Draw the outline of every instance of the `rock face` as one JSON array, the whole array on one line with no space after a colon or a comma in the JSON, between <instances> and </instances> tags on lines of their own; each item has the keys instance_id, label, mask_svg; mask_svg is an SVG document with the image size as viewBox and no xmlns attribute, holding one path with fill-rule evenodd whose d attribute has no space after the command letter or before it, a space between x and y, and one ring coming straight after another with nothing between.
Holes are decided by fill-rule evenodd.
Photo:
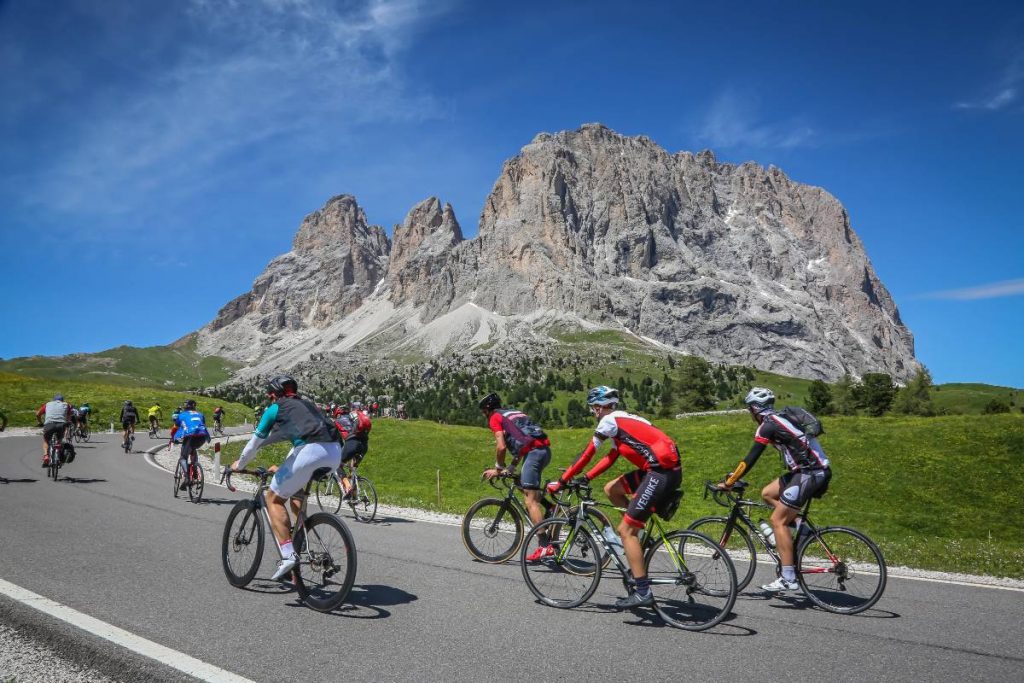
<instances>
[{"instance_id":1,"label":"rock face","mask_svg":"<svg viewBox=\"0 0 1024 683\"><path fill-rule=\"evenodd\" d=\"M395 232L391 249L381 228L370 228L352 197L337 197L303 223L292 252L272 261L251 292L229 303L200 334L201 349L256 363L290 331L325 328L352 313L350 329L363 329L357 341L341 332L318 336L318 344L351 348L386 328L398 332L376 350L384 352L429 329L435 343L440 328L459 326L459 334L446 333L445 345L466 348L492 342L497 332L520 335L563 320L620 329L711 361L742 364L794 376L834 379L845 373L887 372L902 380L917 370L912 338L886 289L877 278L841 204L824 190L794 182L776 168L718 163L711 152L670 154L645 137L625 137L594 123L575 131L540 135L506 163L485 204L477 238L465 240L451 207L431 198L415 206ZM374 315L375 329L365 329Z\"/></svg>"}]
</instances>

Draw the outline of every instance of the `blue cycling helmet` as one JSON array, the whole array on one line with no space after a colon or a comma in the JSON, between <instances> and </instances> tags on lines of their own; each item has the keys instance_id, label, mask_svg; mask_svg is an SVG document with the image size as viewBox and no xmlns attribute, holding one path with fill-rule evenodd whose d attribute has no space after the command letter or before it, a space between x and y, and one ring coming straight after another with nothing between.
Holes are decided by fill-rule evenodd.
<instances>
[{"instance_id":1,"label":"blue cycling helmet","mask_svg":"<svg viewBox=\"0 0 1024 683\"><path fill-rule=\"evenodd\" d=\"M600 385L590 390L587 397L587 404L591 406L598 405L598 406L617 405L620 401L619 392L615 389L604 385Z\"/></svg>"},{"instance_id":2,"label":"blue cycling helmet","mask_svg":"<svg viewBox=\"0 0 1024 683\"><path fill-rule=\"evenodd\" d=\"M64 399L63 395L59 393L55 395L53 400L58 401L63 401Z\"/></svg>"}]
</instances>

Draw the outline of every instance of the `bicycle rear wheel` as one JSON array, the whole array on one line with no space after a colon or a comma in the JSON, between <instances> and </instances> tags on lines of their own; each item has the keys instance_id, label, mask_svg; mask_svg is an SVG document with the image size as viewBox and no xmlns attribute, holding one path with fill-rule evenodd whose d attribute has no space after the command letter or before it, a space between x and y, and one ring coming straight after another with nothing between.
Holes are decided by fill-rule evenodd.
<instances>
[{"instance_id":1,"label":"bicycle rear wheel","mask_svg":"<svg viewBox=\"0 0 1024 683\"><path fill-rule=\"evenodd\" d=\"M737 595L736 576L730 557L715 542L703 534L688 530L672 532L655 541L647 553L645 562L655 600L655 610L667 624L684 630L701 631L711 628L719 623L730 614Z\"/></svg>"},{"instance_id":2,"label":"bicycle rear wheel","mask_svg":"<svg viewBox=\"0 0 1024 683\"><path fill-rule=\"evenodd\" d=\"M184 476L184 472L180 462L180 460L176 465L173 480L173 494L175 498L179 497L180 486Z\"/></svg>"},{"instance_id":3,"label":"bicycle rear wheel","mask_svg":"<svg viewBox=\"0 0 1024 683\"><path fill-rule=\"evenodd\" d=\"M190 501L194 503L200 503L204 487L204 472L202 466L197 463L188 467L192 470L189 477L188 492Z\"/></svg>"},{"instance_id":4,"label":"bicycle rear wheel","mask_svg":"<svg viewBox=\"0 0 1024 683\"><path fill-rule=\"evenodd\" d=\"M356 576L356 551L353 536L342 520L334 515L322 512L311 515L293 537L294 549L301 559L294 572L296 589L301 599L311 608L317 611L327 612L339 606L349 594Z\"/></svg>"},{"instance_id":5,"label":"bicycle rear wheel","mask_svg":"<svg viewBox=\"0 0 1024 683\"><path fill-rule=\"evenodd\" d=\"M504 562L513 557L522 545L524 532L524 523L520 512L504 499L486 498L473 504L464 517L462 524L462 538L467 551L474 557L483 562L495 564Z\"/></svg>"},{"instance_id":6,"label":"bicycle rear wheel","mask_svg":"<svg viewBox=\"0 0 1024 683\"><path fill-rule=\"evenodd\" d=\"M742 591L751 581L756 570L756 562L757 558L754 544L748 532L736 522L727 531L728 517L706 517L694 521L688 528L693 531L704 534L712 539L728 553L732 561L737 574L737 591Z\"/></svg>"},{"instance_id":7,"label":"bicycle rear wheel","mask_svg":"<svg viewBox=\"0 0 1024 683\"><path fill-rule=\"evenodd\" d=\"M335 514L339 512L341 505L341 496L340 487L337 480L336 475L333 473L318 480L315 485L315 495L317 503L321 511Z\"/></svg>"},{"instance_id":8,"label":"bicycle rear wheel","mask_svg":"<svg viewBox=\"0 0 1024 683\"><path fill-rule=\"evenodd\" d=\"M255 503L251 500L244 500L237 503L232 509L227 519L222 540L222 561L226 577L232 586L243 587L250 583L259 568L263 553L265 540L263 520Z\"/></svg>"},{"instance_id":9,"label":"bicycle rear wheel","mask_svg":"<svg viewBox=\"0 0 1024 683\"><path fill-rule=\"evenodd\" d=\"M369 480L361 476L357 476L357 487L353 493L353 498L348 501L356 520L367 523L373 520L375 516L378 501L377 494L373 485Z\"/></svg>"},{"instance_id":10,"label":"bicycle rear wheel","mask_svg":"<svg viewBox=\"0 0 1024 683\"><path fill-rule=\"evenodd\" d=\"M590 598L596 590L601 578L601 561L597 543L586 528L575 529L571 520L563 518L554 518L545 521L533 528L526 536L520 555L520 565L525 580L531 592L544 604L558 608L570 608L578 606ZM533 546L537 535L547 534L556 554L534 562L527 562L527 550Z\"/></svg>"},{"instance_id":11,"label":"bicycle rear wheel","mask_svg":"<svg viewBox=\"0 0 1024 683\"><path fill-rule=\"evenodd\" d=\"M865 535L853 529L835 526L818 529L816 533L809 533L799 549L796 568L798 581L809 599L821 608L834 613L851 614L862 612L876 603L884 591L887 579L887 573L884 558L877 545Z\"/></svg>"}]
</instances>

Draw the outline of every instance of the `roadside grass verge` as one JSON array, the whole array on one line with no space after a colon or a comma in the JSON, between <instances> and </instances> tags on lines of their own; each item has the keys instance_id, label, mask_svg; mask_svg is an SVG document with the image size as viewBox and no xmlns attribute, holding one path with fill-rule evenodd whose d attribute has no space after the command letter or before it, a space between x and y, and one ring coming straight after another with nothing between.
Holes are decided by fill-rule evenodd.
<instances>
[{"instance_id":1,"label":"roadside grass verge","mask_svg":"<svg viewBox=\"0 0 1024 683\"><path fill-rule=\"evenodd\" d=\"M889 564L936 570L1024 578L1024 551L1019 530L1024 527L1024 472L1020 444L1024 442L1024 417L1015 415L929 417L925 418L830 417L822 443L832 461L835 474L828 495L813 504L811 515L818 525L839 524L863 530L881 546ZM374 481L382 503L460 514L477 500L495 492L479 479L481 471L493 464L493 438L485 427L449 426L420 421L376 420L368 454L360 471ZM748 452L754 427L748 416L734 415L658 421L682 447L684 470L684 500L671 526L684 527L700 516L724 514L724 510L702 496L704 480L719 480ZM588 429L552 429L553 459L544 476L552 480L585 446L592 432ZM781 473L779 457L769 448L747 478L754 493ZM254 464L270 465L281 461L288 449L280 443L261 452ZM595 483L596 497L605 500L600 485L629 469L623 458ZM227 464L239 455L243 443L230 443L222 459ZM441 478L441 496L437 490L438 470Z\"/></svg>"},{"instance_id":2,"label":"roadside grass verge","mask_svg":"<svg viewBox=\"0 0 1024 683\"><path fill-rule=\"evenodd\" d=\"M112 421L117 422L124 399L131 399L138 410L143 425L148 424L146 412L156 402L163 408L162 427L167 427L174 408L188 398L196 399L198 410L204 413L212 426L212 410L220 404L226 412L225 425L241 425L244 418L253 419L253 410L241 404L181 392L143 387L111 386L87 381L35 378L0 372L0 410L6 414L10 426L33 426L37 424L35 413L42 404L51 400L56 393L62 393L66 400L77 406L85 402L90 403L94 413L89 421L95 426L107 426Z\"/></svg>"}]
</instances>

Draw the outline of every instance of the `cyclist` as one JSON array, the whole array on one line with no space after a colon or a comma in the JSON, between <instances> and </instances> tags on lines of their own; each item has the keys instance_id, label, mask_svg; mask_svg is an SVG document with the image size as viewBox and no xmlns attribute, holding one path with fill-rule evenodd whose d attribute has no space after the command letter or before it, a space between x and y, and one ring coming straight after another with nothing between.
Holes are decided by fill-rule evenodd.
<instances>
[{"instance_id":1,"label":"cyclist","mask_svg":"<svg viewBox=\"0 0 1024 683\"><path fill-rule=\"evenodd\" d=\"M53 400L42 405L36 413L37 420L43 428L43 436L44 452L42 464L44 468L50 465L50 454L49 442L52 435L57 434L59 442L63 440L66 429L71 419L71 406L64 401L63 395L58 393L54 396Z\"/></svg>"},{"instance_id":2,"label":"cyclist","mask_svg":"<svg viewBox=\"0 0 1024 683\"><path fill-rule=\"evenodd\" d=\"M134 433L134 427L138 420L138 414L136 409L131 400L125 400L120 415L120 419L123 429L123 444L127 446L130 432Z\"/></svg>"},{"instance_id":3,"label":"cyclist","mask_svg":"<svg viewBox=\"0 0 1024 683\"><path fill-rule=\"evenodd\" d=\"M605 440L612 439L613 447L584 477L589 481L606 471L621 454L638 468L605 484L604 491L612 503L627 510L618 528L626 558L635 581L635 588L627 597L617 600L615 606L621 609L653 604L650 582L645 573L642 548L637 535L644 527L651 514L663 510L680 486L682 478L681 462L678 447L670 437L643 418L618 409L620 397L616 389L603 385L590 389L586 401L598 423L591 441L575 462L557 481L548 485L548 491L555 493L586 466Z\"/></svg>"},{"instance_id":4,"label":"cyclist","mask_svg":"<svg viewBox=\"0 0 1024 683\"><path fill-rule=\"evenodd\" d=\"M158 402L156 403L148 409L148 418L151 430L155 430L159 429L159 421L162 417L162 409Z\"/></svg>"},{"instance_id":5,"label":"cyclist","mask_svg":"<svg viewBox=\"0 0 1024 683\"><path fill-rule=\"evenodd\" d=\"M343 501L352 495L351 481L344 471L344 463L352 461L352 467L360 465L368 450L368 441L372 423L359 402L352 402L350 406L350 412L341 414L334 422L341 436L342 448L342 456L339 468L344 495Z\"/></svg>"},{"instance_id":6,"label":"cyclist","mask_svg":"<svg viewBox=\"0 0 1024 683\"><path fill-rule=\"evenodd\" d=\"M265 495L272 528L283 558L272 578L277 581L287 575L297 564L298 558L292 545L290 520L285 502L303 491L315 470L322 468L338 469L341 462L341 449L337 429L332 422L324 417L315 403L297 395L298 387L296 380L287 375L277 375L268 382L266 389L272 403L265 411L253 435L231 468L237 471L246 465L263 445L284 440L291 441L292 448L281 465L277 467L269 488ZM292 505L296 519L301 509L302 499L292 499Z\"/></svg>"},{"instance_id":7,"label":"cyclist","mask_svg":"<svg viewBox=\"0 0 1024 683\"><path fill-rule=\"evenodd\" d=\"M769 443L779 451L788 472L762 489L762 498L774 508L770 520L774 532L776 546L782 562L782 576L761 588L769 593L799 590L795 569L795 554L792 530L803 506L810 498L824 495L832 475L829 461L817 441L806 436L800 428L774 410L775 396L769 388L753 387L744 399L752 418L759 426L755 432L753 445L745 457L719 486L727 490L752 468Z\"/></svg>"},{"instance_id":8,"label":"cyclist","mask_svg":"<svg viewBox=\"0 0 1024 683\"><path fill-rule=\"evenodd\" d=\"M221 406L217 406L213 411L213 415L215 426L215 428L219 430L222 429L223 420L225 413Z\"/></svg>"},{"instance_id":9,"label":"cyclist","mask_svg":"<svg viewBox=\"0 0 1024 683\"><path fill-rule=\"evenodd\" d=\"M196 400L188 399L184 405L184 410L179 412L175 423L177 436L181 439L181 446L178 467L188 474L179 485L179 489L186 490L191 475L189 464L196 465L195 459L190 463L188 461L193 452L210 441L210 437L206 427L204 415L196 410Z\"/></svg>"},{"instance_id":10,"label":"cyclist","mask_svg":"<svg viewBox=\"0 0 1024 683\"><path fill-rule=\"evenodd\" d=\"M543 430L524 413L514 409L502 408L502 401L496 393L490 393L479 402L479 407L495 438L495 468L484 470L484 476L490 479L505 472L511 473L521 459L520 485L524 492L525 504L531 520L535 526L543 521L545 512L542 501L542 471L551 461L550 442ZM536 562L545 557L555 555L555 550L546 534L538 533L538 546L526 559L530 562ZM505 458L509 450L513 454L511 463L506 469Z\"/></svg>"},{"instance_id":11,"label":"cyclist","mask_svg":"<svg viewBox=\"0 0 1024 683\"><path fill-rule=\"evenodd\" d=\"M88 420L91 413L91 407L89 403L83 403L79 408L78 412L79 414L79 425L83 430L87 430L88 426Z\"/></svg>"},{"instance_id":12,"label":"cyclist","mask_svg":"<svg viewBox=\"0 0 1024 683\"><path fill-rule=\"evenodd\" d=\"M3 432L6 428L8 421L5 413L0 409L0 432Z\"/></svg>"}]
</instances>

